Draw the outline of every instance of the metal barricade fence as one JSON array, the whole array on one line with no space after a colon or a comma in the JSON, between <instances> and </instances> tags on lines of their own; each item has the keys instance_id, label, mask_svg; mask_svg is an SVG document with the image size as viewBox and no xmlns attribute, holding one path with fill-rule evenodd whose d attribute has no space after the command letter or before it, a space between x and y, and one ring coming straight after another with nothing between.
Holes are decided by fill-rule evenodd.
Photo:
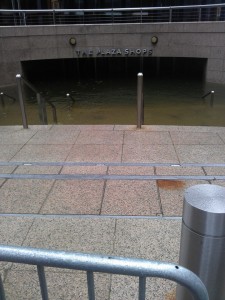
<instances>
[{"instance_id":1,"label":"metal barricade fence","mask_svg":"<svg viewBox=\"0 0 225 300\"><path fill-rule=\"evenodd\" d=\"M155 277L167 279L174 281L181 285L186 287L190 292L195 300L209 300L207 291L204 285L197 275L185 268L175 264L141 259L136 259L112 256L79 253L31 248L14 246L0 245L0 261L4 261L18 263L33 265L37 265L37 271L39 279L40 290L43 300L48 300L48 293L47 282L45 276L45 271L44 267L52 267L77 270L86 271L87 275L87 280L88 300L95 300L95 295L94 272L133 276L139 277L139 300L144 300L146 295L146 277ZM0 282L0 300L6 300L2 279Z\"/></svg>"}]
</instances>

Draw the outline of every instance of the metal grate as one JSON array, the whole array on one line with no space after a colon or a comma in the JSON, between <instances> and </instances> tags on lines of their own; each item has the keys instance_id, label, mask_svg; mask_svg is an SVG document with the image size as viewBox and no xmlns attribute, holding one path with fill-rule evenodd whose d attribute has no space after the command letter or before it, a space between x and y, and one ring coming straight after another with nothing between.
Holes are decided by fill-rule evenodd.
<instances>
[{"instance_id":1,"label":"metal grate","mask_svg":"<svg viewBox=\"0 0 225 300\"><path fill-rule=\"evenodd\" d=\"M139 277L139 300L145 300L146 294L146 277L155 277L167 279L174 281L181 285L186 287L191 293L194 300L209 300L206 288L197 275L185 268L175 264L141 259L135 259L120 257L101 255L77 253L61 251L56 251L40 249L1 245L0 248L0 261L3 261L33 265L36 265L38 274L41 294L43 300L48 300L48 289L46 280L44 267L52 267L85 271L87 275L88 300L95 300L95 293L94 272L133 276ZM4 291L3 283L0 281L0 299L5 300L6 298Z\"/></svg>"}]
</instances>

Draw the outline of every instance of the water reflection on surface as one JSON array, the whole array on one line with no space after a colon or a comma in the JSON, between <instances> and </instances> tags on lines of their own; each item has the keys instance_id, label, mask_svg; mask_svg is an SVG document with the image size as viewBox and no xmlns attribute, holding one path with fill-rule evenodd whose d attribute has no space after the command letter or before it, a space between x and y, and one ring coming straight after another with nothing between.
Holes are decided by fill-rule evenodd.
<instances>
[{"instance_id":1,"label":"water reflection on surface","mask_svg":"<svg viewBox=\"0 0 225 300\"><path fill-rule=\"evenodd\" d=\"M41 91L45 97L53 102L56 107L57 111L58 124L136 124L136 79L125 80L121 79L108 79L101 81L92 81L78 82L70 81L50 82L46 83L42 82L37 82L33 84ZM145 124L170 125L192 125L225 126L225 85L211 84L203 85L202 81L178 80L158 80L150 78L144 78L144 85L145 117ZM22 124L18 101L17 91L16 87L1 88L1 91L5 92L17 99L16 103L6 99L4 108L0 102L0 125L17 125ZM31 91L25 89L26 105L26 109L29 125L34 124L40 124L35 96ZM204 101L200 96L211 90L215 90L215 98L213 107L210 106L210 96L206 97ZM53 123L51 108L47 107L49 124ZM70 93L75 102L73 104L65 94Z\"/></svg>"}]
</instances>

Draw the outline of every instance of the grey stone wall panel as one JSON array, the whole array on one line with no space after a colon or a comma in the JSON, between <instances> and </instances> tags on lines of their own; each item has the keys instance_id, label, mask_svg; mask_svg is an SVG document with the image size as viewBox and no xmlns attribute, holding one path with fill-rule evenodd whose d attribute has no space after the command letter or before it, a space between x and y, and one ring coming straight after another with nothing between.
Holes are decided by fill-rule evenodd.
<instances>
[{"instance_id":1,"label":"grey stone wall panel","mask_svg":"<svg viewBox=\"0 0 225 300\"><path fill-rule=\"evenodd\" d=\"M202 22L200 23L172 23L150 24L124 24L88 25L73 25L39 26L1 27L0 34L1 41L0 52L0 62L4 62L4 67L0 72L0 85L9 84L15 81L15 76L18 71L21 61L32 60L52 59L69 58L76 57L75 49L88 50L106 49L145 48L153 48L153 57L194 57L205 58L210 61L207 65L206 76L207 80L212 82L225 83L224 69L225 49L225 36L224 34L225 22ZM154 35L158 36L158 43L155 47L151 43L151 37ZM75 37L78 44L74 47L69 44L70 37Z\"/></svg>"}]
</instances>

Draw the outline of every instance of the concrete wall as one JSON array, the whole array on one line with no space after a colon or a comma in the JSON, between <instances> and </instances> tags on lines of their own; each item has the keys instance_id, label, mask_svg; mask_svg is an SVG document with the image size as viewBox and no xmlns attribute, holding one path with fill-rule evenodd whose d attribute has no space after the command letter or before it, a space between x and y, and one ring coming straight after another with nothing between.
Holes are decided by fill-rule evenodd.
<instances>
[{"instance_id":1,"label":"concrete wall","mask_svg":"<svg viewBox=\"0 0 225 300\"><path fill-rule=\"evenodd\" d=\"M120 49L123 54L105 54L117 56L125 55L124 49L153 49L152 56L159 57L196 57L208 59L206 74L206 80L210 82L225 83L225 36L224 32L225 22L206 22L204 23L174 23L152 24L127 24L121 25L117 24L99 25L73 25L51 26L0 27L0 86L15 83L15 75L21 71L21 61L69 58L77 57L79 52L81 57L88 55L93 56L104 56L99 51L103 52L112 49ZM158 36L158 43L154 46L151 42L151 36ZM76 46L71 46L68 40L72 37L76 37Z\"/></svg>"}]
</instances>

